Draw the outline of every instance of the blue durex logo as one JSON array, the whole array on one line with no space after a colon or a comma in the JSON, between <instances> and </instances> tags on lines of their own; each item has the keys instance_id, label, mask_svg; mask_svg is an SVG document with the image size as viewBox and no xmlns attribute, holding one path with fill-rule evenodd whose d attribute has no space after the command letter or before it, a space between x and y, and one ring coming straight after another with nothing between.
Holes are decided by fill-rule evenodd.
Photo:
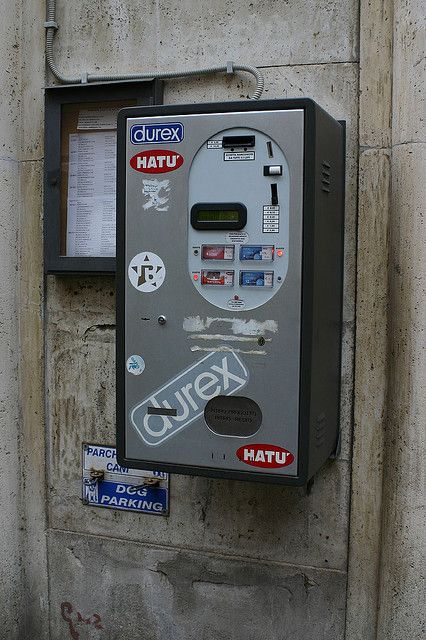
<instances>
[{"instance_id":1,"label":"blue durex logo","mask_svg":"<svg viewBox=\"0 0 426 640\"><path fill-rule=\"evenodd\" d=\"M184 126L180 123L159 123L155 124L132 125L130 132L130 139L132 144L140 144L181 143L184 137Z\"/></svg>"}]
</instances>

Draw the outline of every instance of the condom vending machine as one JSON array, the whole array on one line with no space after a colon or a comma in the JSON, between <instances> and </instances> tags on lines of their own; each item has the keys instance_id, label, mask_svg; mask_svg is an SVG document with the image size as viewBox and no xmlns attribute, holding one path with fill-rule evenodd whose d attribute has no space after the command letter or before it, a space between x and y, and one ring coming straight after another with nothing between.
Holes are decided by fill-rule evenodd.
<instances>
[{"instance_id":1,"label":"condom vending machine","mask_svg":"<svg viewBox=\"0 0 426 640\"><path fill-rule=\"evenodd\" d=\"M310 99L125 108L120 112L118 125L117 288L117 439L119 463L128 467L297 485L304 485L336 449L339 430L339 408L344 210L344 127Z\"/></svg>"}]
</instances>

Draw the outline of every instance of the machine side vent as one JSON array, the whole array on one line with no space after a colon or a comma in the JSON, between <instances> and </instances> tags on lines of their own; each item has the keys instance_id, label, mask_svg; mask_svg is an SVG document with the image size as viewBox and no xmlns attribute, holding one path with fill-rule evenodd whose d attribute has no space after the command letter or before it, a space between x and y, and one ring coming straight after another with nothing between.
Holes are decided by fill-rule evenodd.
<instances>
[{"instance_id":1,"label":"machine side vent","mask_svg":"<svg viewBox=\"0 0 426 640\"><path fill-rule=\"evenodd\" d=\"M331 164L323 160L321 168L321 187L322 191L326 193L330 193L331 187Z\"/></svg>"},{"instance_id":2,"label":"machine side vent","mask_svg":"<svg viewBox=\"0 0 426 640\"><path fill-rule=\"evenodd\" d=\"M317 416L315 423L315 439L316 447L319 448L324 444L325 437L327 432L326 426L327 426L326 416L323 412Z\"/></svg>"}]
</instances>

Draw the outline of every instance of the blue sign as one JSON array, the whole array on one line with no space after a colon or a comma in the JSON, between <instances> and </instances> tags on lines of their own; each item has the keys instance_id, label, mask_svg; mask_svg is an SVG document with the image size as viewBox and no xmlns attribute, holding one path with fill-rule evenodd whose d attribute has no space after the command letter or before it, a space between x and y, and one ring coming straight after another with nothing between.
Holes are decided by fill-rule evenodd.
<instances>
[{"instance_id":1,"label":"blue sign","mask_svg":"<svg viewBox=\"0 0 426 640\"><path fill-rule=\"evenodd\" d=\"M95 481L85 478L83 482L83 498L84 502L94 506L110 507L116 509L135 511L145 513L164 514L168 512L168 493L167 489L158 487L143 487L125 483L119 483L106 480Z\"/></svg>"},{"instance_id":2,"label":"blue sign","mask_svg":"<svg viewBox=\"0 0 426 640\"><path fill-rule=\"evenodd\" d=\"M153 124L132 125L130 131L130 140L132 144L146 144L181 143L184 137L184 127L182 123L151 123Z\"/></svg>"},{"instance_id":3,"label":"blue sign","mask_svg":"<svg viewBox=\"0 0 426 640\"><path fill-rule=\"evenodd\" d=\"M121 466L117 460L115 447L103 445L83 443L82 495L83 503L87 505L159 515L168 515L169 509L168 495L169 485L169 474L162 471L156 471L133 469Z\"/></svg>"}]
</instances>

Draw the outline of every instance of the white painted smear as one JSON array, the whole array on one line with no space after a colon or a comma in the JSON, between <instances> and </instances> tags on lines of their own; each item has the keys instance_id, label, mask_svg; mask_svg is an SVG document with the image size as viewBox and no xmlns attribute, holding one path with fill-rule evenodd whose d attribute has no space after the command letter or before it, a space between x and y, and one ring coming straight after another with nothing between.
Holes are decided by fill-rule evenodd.
<instances>
[{"instance_id":1,"label":"white painted smear","mask_svg":"<svg viewBox=\"0 0 426 640\"><path fill-rule=\"evenodd\" d=\"M253 319L247 320L237 318L233 319L232 330L234 334L253 335L262 335L267 332L276 333L278 330L278 324L275 320L271 320L259 321Z\"/></svg>"},{"instance_id":2,"label":"white painted smear","mask_svg":"<svg viewBox=\"0 0 426 640\"><path fill-rule=\"evenodd\" d=\"M241 318L209 318L203 319L199 316L192 316L184 319L183 326L183 330L190 332L201 332L209 329L215 323L221 322L230 325L231 332L235 335L250 335L254 336L263 335L267 332L276 333L278 330L278 323L274 320L270 320L260 321L253 319L246 320Z\"/></svg>"},{"instance_id":3,"label":"white painted smear","mask_svg":"<svg viewBox=\"0 0 426 640\"><path fill-rule=\"evenodd\" d=\"M204 322L199 315L198 316L190 317L184 318L183 325L183 329L188 332L199 332L205 330Z\"/></svg>"},{"instance_id":4,"label":"white painted smear","mask_svg":"<svg viewBox=\"0 0 426 640\"><path fill-rule=\"evenodd\" d=\"M230 342L237 342L235 341L244 342L252 342L257 343L258 338L254 337L250 337L220 334L200 334L196 333L189 336L188 335L188 339L197 340L218 340ZM266 338L264 342L271 342L272 338Z\"/></svg>"},{"instance_id":5,"label":"white painted smear","mask_svg":"<svg viewBox=\"0 0 426 640\"><path fill-rule=\"evenodd\" d=\"M197 345L193 345L195 346L191 346L191 352L229 352L231 349L225 345L221 345L216 347L201 347ZM266 351L262 350L247 350L235 348L231 348L233 353L237 353L253 355L266 355Z\"/></svg>"}]
</instances>

